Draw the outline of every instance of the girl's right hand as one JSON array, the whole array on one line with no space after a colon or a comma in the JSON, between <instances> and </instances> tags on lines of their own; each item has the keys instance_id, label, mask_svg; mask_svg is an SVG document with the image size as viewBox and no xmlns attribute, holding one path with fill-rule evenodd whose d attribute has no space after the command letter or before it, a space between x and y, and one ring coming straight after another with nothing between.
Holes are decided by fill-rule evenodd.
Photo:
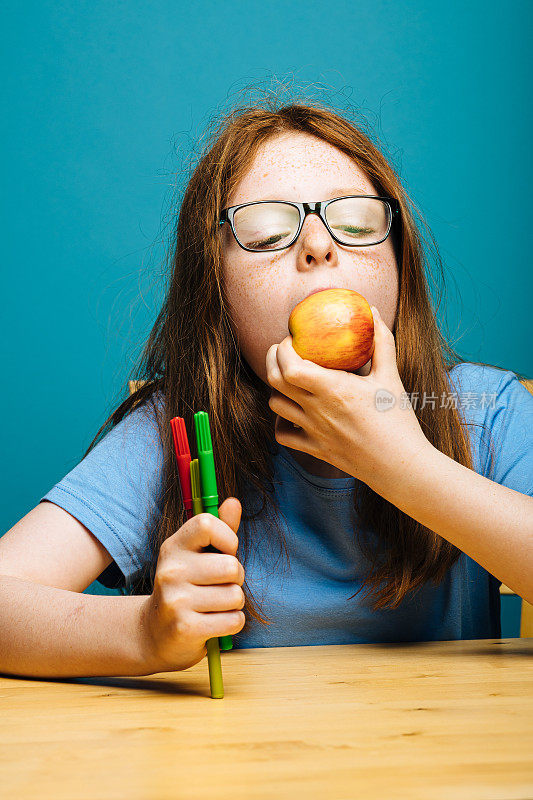
<instances>
[{"instance_id":1,"label":"girl's right hand","mask_svg":"<svg viewBox=\"0 0 533 800\"><path fill-rule=\"evenodd\" d=\"M142 606L142 640L144 644L145 659L150 675L154 672L183 670L197 663L207 654L206 641L211 638L238 633L245 625L244 605L245 598L242 588L245 575L243 566L236 557L238 546L237 532L240 522L242 508L238 498L229 497L218 507L219 518L209 513L197 514L188 520L162 544L158 557L153 592ZM202 551L209 545L214 546L220 553Z\"/></svg>"}]
</instances>

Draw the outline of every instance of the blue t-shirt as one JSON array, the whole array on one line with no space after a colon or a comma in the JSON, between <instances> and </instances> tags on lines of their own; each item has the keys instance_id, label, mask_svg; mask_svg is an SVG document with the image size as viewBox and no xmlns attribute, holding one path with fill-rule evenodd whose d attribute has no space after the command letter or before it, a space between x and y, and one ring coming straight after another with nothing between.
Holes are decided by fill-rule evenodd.
<instances>
[{"instance_id":1,"label":"blue t-shirt","mask_svg":"<svg viewBox=\"0 0 533 800\"><path fill-rule=\"evenodd\" d=\"M275 497L285 518L280 520L288 551L288 562L268 519L268 509L253 522L252 540L245 564L247 585L271 622L268 626L248 617L246 627L232 638L236 648L381 642L500 638L500 581L463 552L439 586L430 581L412 595L407 595L397 609L372 610L370 600L362 601L364 590L354 597L369 567L357 543L357 519L352 498L356 478L324 478L309 473L298 464L291 449L273 442ZM91 452L41 499L55 502L82 522L108 550L128 587L151 555L147 521L161 510L163 463L158 427L148 406L135 410L104 436ZM455 366L449 375L472 440L475 471L524 494L533 495L533 397L513 373L466 362ZM493 436L494 472L489 476L490 457L489 438L479 423L483 423ZM248 491L240 499L244 509L253 508L253 493Z\"/></svg>"}]
</instances>

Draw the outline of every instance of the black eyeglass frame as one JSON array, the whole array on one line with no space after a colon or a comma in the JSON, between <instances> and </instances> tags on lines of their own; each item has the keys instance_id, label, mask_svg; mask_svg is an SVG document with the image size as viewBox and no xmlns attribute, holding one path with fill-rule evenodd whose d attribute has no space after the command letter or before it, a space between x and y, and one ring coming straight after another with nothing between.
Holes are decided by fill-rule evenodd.
<instances>
[{"instance_id":1,"label":"black eyeglass frame","mask_svg":"<svg viewBox=\"0 0 533 800\"><path fill-rule=\"evenodd\" d=\"M308 214L315 213L319 215L333 239L342 246L353 247L364 247L377 245L386 240L390 233L394 222L401 218L399 201L395 198L382 196L366 195L349 195L329 199L325 201L303 202L270 200L260 201L253 201L226 208L221 213L219 220L219 226L228 221L234 237L238 245L243 249L249 252L273 252L287 249L297 240L303 226L304 221ZM236 211L245 206L262 204L264 203L281 203L285 205L290 205L298 209L300 219L296 234L289 243L281 247L265 249L255 249L246 247L239 241L234 228L233 219ZM389 209L389 218L387 231L384 237L380 240L371 244L346 243L342 241L334 234L326 220L325 211L328 205L337 200L357 197L372 199L377 199L386 203Z\"/></svg>"}]
</instances>

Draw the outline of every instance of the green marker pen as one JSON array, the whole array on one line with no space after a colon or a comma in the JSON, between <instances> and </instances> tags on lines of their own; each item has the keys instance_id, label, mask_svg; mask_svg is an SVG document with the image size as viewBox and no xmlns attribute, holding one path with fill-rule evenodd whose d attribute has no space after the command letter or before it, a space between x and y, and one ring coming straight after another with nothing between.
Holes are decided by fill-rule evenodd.
<instances>
[{"instance_id":1,"label":"green marker pen","mask_svg":"<svg viewBox=\"0 0 533 800\"><path fill-rule=\"evenodd\" d=\"M219 643L217 637L211 637L206 643L211 698L220 699L224 697L224 692ZM198 458L190 461L190 472L193 516L203 512L201 497L201 488Z\"/></svg>"},{"instance_id":2,"label":"green marker pen","mask_svg":"<svg viewBox=\"0 0 533 800\"><path fill-rule=\"evenodd\" d=\"M218 496L209 419L207 412L200 411L194 414L194 419L201 484L202 492L202 503L204 512L210 513L218 518ZM232 635L219 636L220 650L231 650L233 646ZM209 546L212 551L219 552L216 548Z\"/></svg>"}]
</instances>

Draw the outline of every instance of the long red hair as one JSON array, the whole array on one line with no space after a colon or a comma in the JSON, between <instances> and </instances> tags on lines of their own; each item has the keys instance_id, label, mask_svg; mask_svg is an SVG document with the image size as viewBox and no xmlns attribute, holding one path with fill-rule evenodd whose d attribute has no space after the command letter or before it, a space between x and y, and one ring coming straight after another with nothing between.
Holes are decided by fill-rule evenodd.
<instances>
[{"instance_id":1,"label":"long red hair","mask_svg":"<svg viewBox=\"0 0 533 800\"><path fill-rule=\"evenodd\" d=\"M173 233L169 281L166 296L135 373L131 377L145 382L134 394L126 398L100 428L87 452L96 444L100 436L138 405L151 403L158 422L164 456L164 480L161 515L153 519L150 530L154 557L132 589L136 593L151 593L159 545L185 522L171 435L170 418L184 416L188 431L194 431L193 414L197 409L209 410L220 501L231 495L241 499L244 485L253 486L262 505L255 513L243 506L238 557L245 566L252 534L249 527L266 508L273 511L268 545L277 540L288 559L286 544L279 522L279 508L272 490L273 468L269 445L274 441L273 416L268 405L270 389L253 373L241 357L228 315L217 221L228 197L268 138L287 131L311 133L345 153L363 170L381 195L398 198L402 218L392 233L399 273L399 300L394 329L399 373L407 393L430 390L438 396L453 390L449 382L449 369L462 361L439 329L429 296L422 236L414 215L425 225L388 160L362 126L320 103L294 102L283 105L270 93L262 102L245 104L220 117L210 133L186 188ZM359 481L352 499L361 524L353 533L369 561L369 571L361 589L374 603L374 608L397 607L405 596L430 580L439 583L462 551L406 514ZM456 407L434 408L427 404L414 409L422 429L432 445L464 466L473 469L469 435ZM269 625L245 581L246 615ZM444 272L437 247L426 225L437 268ZM364 528L376 534L378 544L371 545L361 536ZM157 413L154 395L160 390L165 398L164 409Z\"/></svg>"}]
</instances>

